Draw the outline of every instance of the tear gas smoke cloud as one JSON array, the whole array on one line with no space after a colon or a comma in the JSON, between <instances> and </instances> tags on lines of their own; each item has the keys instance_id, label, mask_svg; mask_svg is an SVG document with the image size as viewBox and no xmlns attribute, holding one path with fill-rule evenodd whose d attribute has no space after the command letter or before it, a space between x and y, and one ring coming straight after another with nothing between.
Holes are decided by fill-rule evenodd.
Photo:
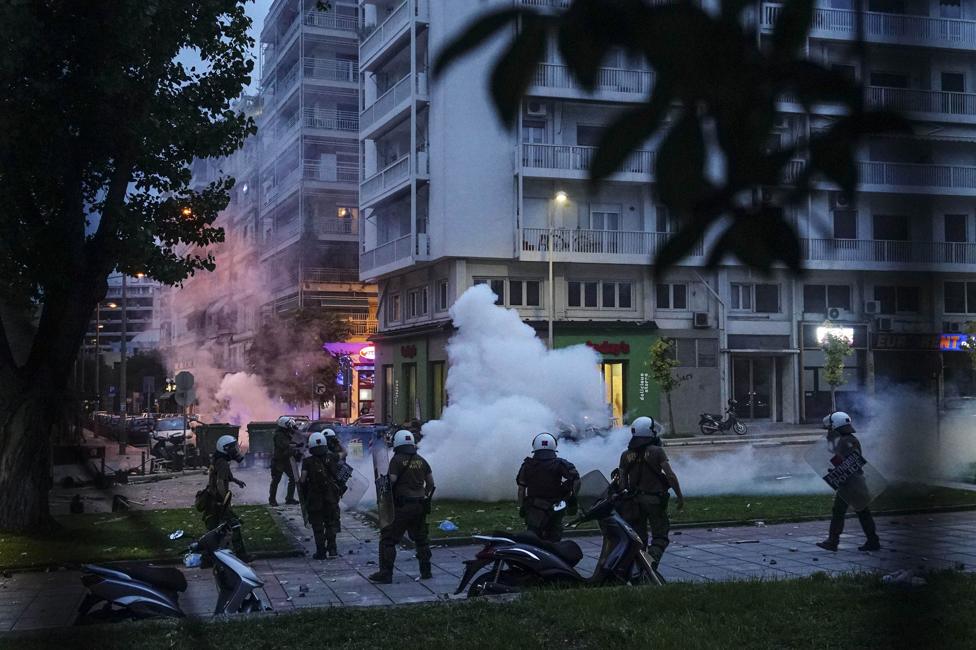
<instances>
[{"instance_id":1,"label":"tear gas smoke cloud","mask_svg":"<svg viewBox=\"0 0 976 650\"><path fill-rule=\"evenodd\" d=\"M425 424L422 451L434 470L439 497L489 500L513 499L516 489L514 478L523 459L531 453L531 440L541 431L555 431L559 420L579 425L586 417L595 422L606 421L605 390L595 351L583 345L549 351L531 328L522 322L516 312L495 306L495 297L486 285L478 285L463 293L450 312L458 331L448 345L449 365L447 388L451 401L440 419ZM687 494L805 492L829 490L800 457L794 459L791 479L775 481L783 469L764 466L764 460L749 447L735 452L722 452L702 459L672 454L673 464ZM629 429L621 428L577 442L560 440L559 454L574 463L582 474L597 468L608 476L630 439Z\"/></svg>"}]
</instances>

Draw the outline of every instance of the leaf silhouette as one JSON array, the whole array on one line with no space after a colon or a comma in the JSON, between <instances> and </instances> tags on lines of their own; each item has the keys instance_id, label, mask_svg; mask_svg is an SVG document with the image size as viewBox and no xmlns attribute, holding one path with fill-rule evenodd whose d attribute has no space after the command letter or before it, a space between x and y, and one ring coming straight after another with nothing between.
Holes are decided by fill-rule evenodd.
<instances>
[{"instance_id":1,"label":"leaf silhouette","mask_svg":"<svg viewBox=\"0 0 976 650\"><path fill-rule=\"evenodd\" d=\"M643 142L650 138L661 124L671 105L671 94L659 85L655 89L650 103L631 109L605 129L591 163L590 172L591 186L595 187L597 183L618 170L632 153L635 142Z\"/></svg>"},{"instance_id":2,"label":"leaf silhouette","mask_svg":"<svg viewBox=\"0 0 976 650\"><path fill-rule=\"evenodd\" d=\"M445 45L436 57L432 70L434 77L439 76L449 66L470 53L487 42L490 38L510 24L516 22L519 18L527 15L532 16L539 16L534 12L522 9L504 9L481 16L463 31Z\"/></svg>"},{"instance_id":3,"label":"leaf silhouette","mask_svg":"<svg viewBox=\"0 0 976 650\"><path fill-rule=\"evenodd\" d=\"M517 118L521 99L534 77L538 64L544 56L547 39L547 22L543 17L536 15L526 15L523 19L522 30L498 60L493 70L490 85L492 96L497 110L503 122L508 126L512 126Z\"/></svg>"}]
</instances>

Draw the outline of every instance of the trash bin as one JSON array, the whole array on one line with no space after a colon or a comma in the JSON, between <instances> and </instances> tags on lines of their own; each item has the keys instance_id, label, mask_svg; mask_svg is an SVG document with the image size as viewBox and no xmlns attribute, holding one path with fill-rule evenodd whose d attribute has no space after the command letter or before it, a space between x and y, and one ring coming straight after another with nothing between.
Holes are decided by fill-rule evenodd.
<instances>
[{"instance_id":1,"label":"trash bin","mask_svg":"<svg viewBox=\"0 0 976 650\"><path fill-rule=\"evenodd\" d=\"M202 424L194 429L196 441L197 452L200 458L201 466L206 466L209 458L216 449L216 443L219 437L226 435L230 435L237 439L238 437L240 426L227 423L210 423L206 424Z\"/></svg>"},{"instance_id":2,"label":"trash bin","mask_svg":"<svg viewBox=\"0 0 976 650\"><path fill-rule=\"evenodd\" d=\"M245 464L249 466L260 463L264 467L269 466L273 450L273 438L277 425L275 421L254 421L247 424L247 431L249 439L247 453L245 457Z\"/></svg>"}]
</instances>

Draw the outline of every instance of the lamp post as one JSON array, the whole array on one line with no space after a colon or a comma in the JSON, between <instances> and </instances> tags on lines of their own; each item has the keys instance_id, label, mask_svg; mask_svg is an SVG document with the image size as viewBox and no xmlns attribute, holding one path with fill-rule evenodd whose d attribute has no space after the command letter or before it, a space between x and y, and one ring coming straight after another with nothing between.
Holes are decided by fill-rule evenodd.
<instances>
[{"instance_id":1,"label":"lamp post","mask_svg":"<svg viewBox=\"0 0 976 650\"><path fill-rule=\"evenodd\" d=\"M127 444L127 431L126 427L127 405L127 277L123 272L122 279L122 310L120 352L121 356L120 371L120 391L121 433L119 445L119 453L124 455ZM138 273L134 276L141 279L144 273Z\"/></svg>"},{"instance_id":2,"label":"lamp post","mask_svg":"<svg viewBox=\"0 0 976 650\"><path fill-rule=\"evenodd\" d=\"M101 411L101 406L100 368L101 362L100 337L100 331L103 327L100 321L100 312L102 304L99 302L96 308L96 322L95 345L95 384L96 406L96 411ZM116 309L118 304L110 302L105 305L110 309Z\"/></svg>"},{"instance_id":3,"label":"lamp post","mask_svg":"<svg viewBox=\"0 0 976 650\"><path fill-rule=\"evenodd\" d=\"M550 209L548 223L548 241L547 250L548 272L548 345L549 349L553 349L554 345L554 317L555 313L554 294L554 276L553 257L554 235L554 211ZM568 195L563 191L558 191L553 198L557 209L561 209L564 204L568 202Z\"/></svg>"}]
</instances>

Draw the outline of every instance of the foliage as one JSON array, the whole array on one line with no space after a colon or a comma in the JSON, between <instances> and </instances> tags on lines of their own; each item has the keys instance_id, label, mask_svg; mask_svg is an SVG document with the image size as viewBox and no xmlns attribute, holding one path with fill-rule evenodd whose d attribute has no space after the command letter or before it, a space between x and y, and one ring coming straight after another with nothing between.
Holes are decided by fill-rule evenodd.
<instances>
[{"instance_id":1,"label":"foliage","mask_svg":"<svg viewBox=\"0 0 976 650\"><path fill-rule=\"evenodd\" d=\"M825 359L823 370L823 378L831 388L831 410L837 410L835 396L836 388L845 384L847 380L844 374L845 359L854 353L852 342L847 338L830 330L831 324L827 321L823 326L828 329L821 342L821 348L824 353Z\"/></svg>"},{"instance_id":2,"label":"foliage","mask_svg":"<svg viewBox=\"0 0 976 650\"><path fill-rule=\"evenodd\" d=\"M666 395L670 427L674 430L674 418L672 404L671 393L686 381L686 377L680 377L674 373L679 364L675 352L675 343L673 339L660 338L651 345L649 351L649 359L644 363L649 367L653 379Z\"/></svg>"},{"instance_id":3,"label":"foliage","mask_svg":"<svg viewBox=\"0 0 976 650\"><path fill-rule=\"evenodd\" d=\"M963 343L963 347L968 354L971 366L976 371L976 321L971 321L966 323L965 331L968 336L967 340Z\"/></svg>"},{"instance_id":4,"label":"foliage","mask_svg":"<svg viewBox=\"0 0 976 650\"><path fill-rule=\"evenodd\" d=\"M312 403L318 398L328 401L335 398L339 390L337 379L339 367L336 359L322 347L324 343L343 341L349 337L351 332L349 323L324 308L305 308L274 317L262 325L248 352L248 359L251 371L258 375L273 394L294 405ZM317 396L315 392L315 384L323 384L326 392Z\"/></svg>"},{"instance_id":5,"label":"foliage","mask_svg":"<svg viewBox=\"0 0 976 650\"><path fill-rule=\"evenodd\" d=\"M863 87L824 64L808 59L803 50L813 16L814 0L787 0L781 5L772 35L761 48L755 30L754 3L724 0L718 12L710 12L690 0L651 3L644 0L572 0L564 12L524 7L497 10L480 15L438 54L433 73L440 75L457 60L509 32L512 36L491 70L490 91L499 116L509 127L516 122L521 104L552 39L575 82L588 93L597 89L601 65L613 48L645 61L654 73L654 87L646 101L621 113L605 129L589 170L593 187L617 170L631 154L649 141L656 142L656 188L659 199L680 219L680 228L654 259L659 273L683 259L709 229L721 231L707 261L712 268L730 253L751 267L767 272L778 262L797 272L802 269L799 239L787 215L788 207L802 203L821 176L852 195L859 179L856 158L859 139L866 134L908 130L908 123L893 113L865 110ZM769 144L777 113L776 103L786 95L794 96L808 113L814 105L836 104L841 114L829 128L801 141L770 149ZM786 183L792 185L765 201L761 189ZM721 180L708 170L717 159L725 161Z\"/></svg>"}]
</instances>

